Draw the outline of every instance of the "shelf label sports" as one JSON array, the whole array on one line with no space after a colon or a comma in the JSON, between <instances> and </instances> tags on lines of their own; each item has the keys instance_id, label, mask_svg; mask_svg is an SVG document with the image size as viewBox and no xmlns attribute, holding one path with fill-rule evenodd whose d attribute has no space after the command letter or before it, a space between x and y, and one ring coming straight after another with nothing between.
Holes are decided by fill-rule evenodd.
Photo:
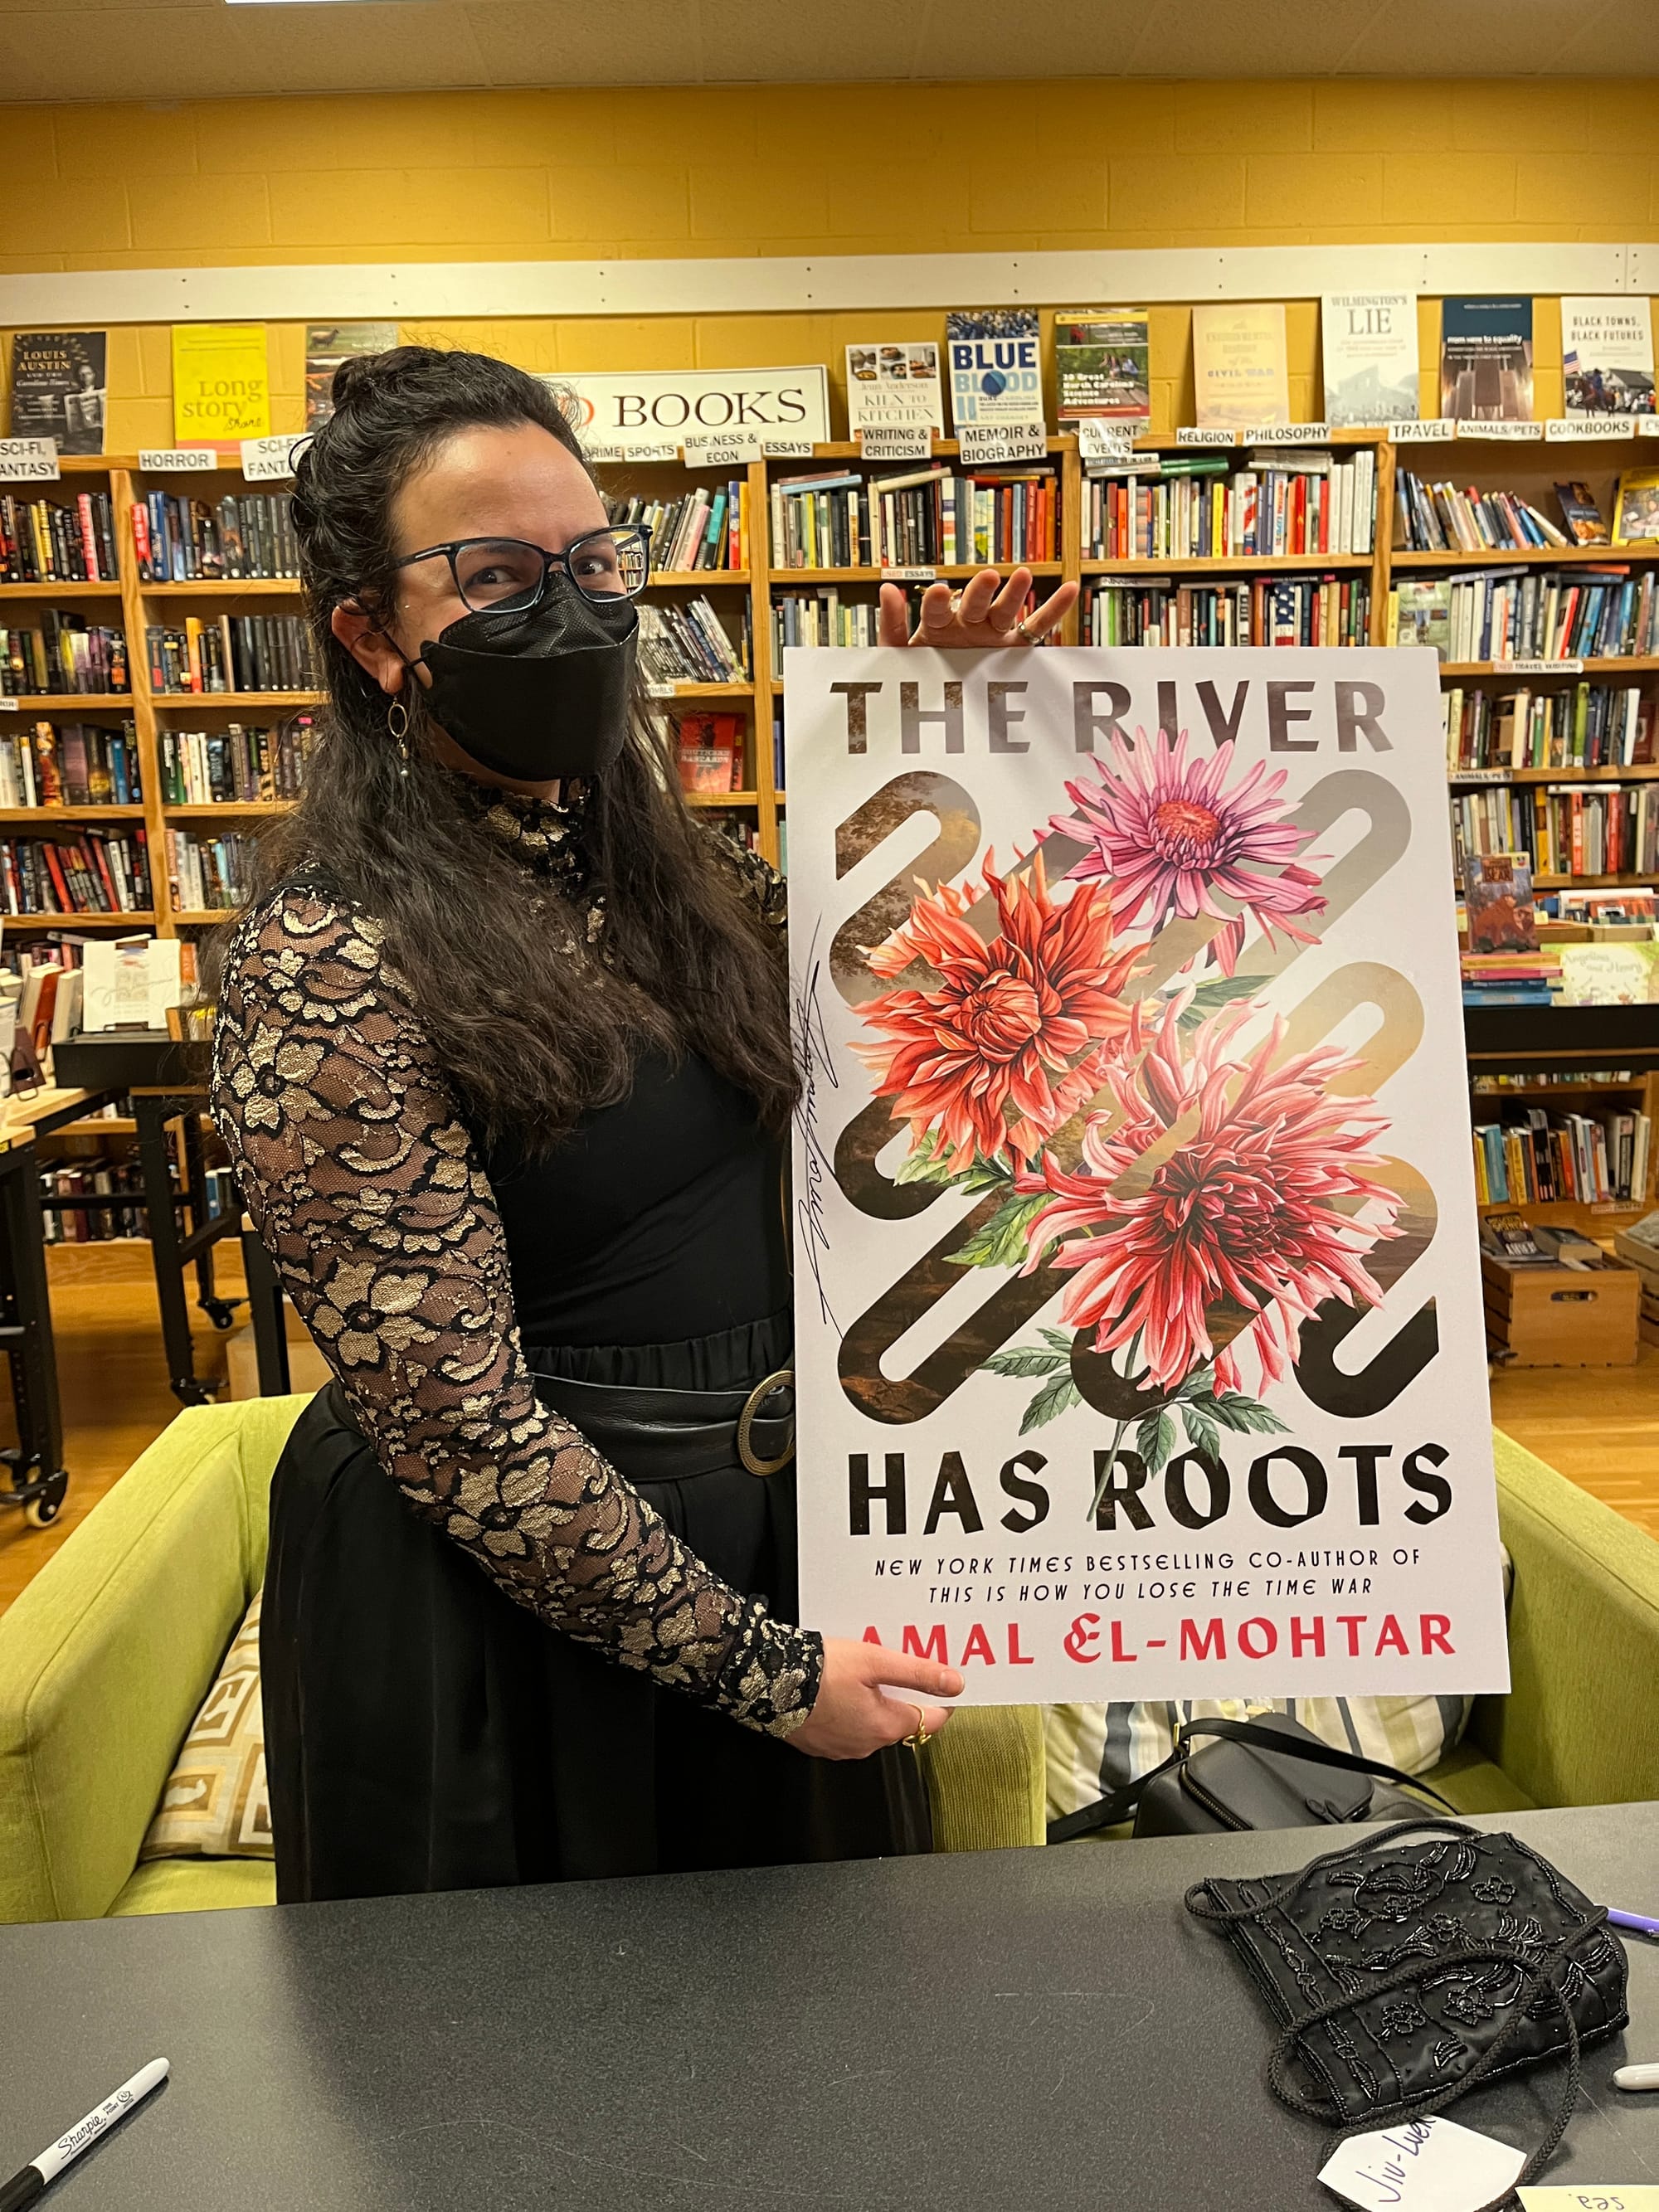
<instances>
[{"instance_id":1,"label":"shelf label sports","mask_svg":"<svg viewBox=\"0 0 1659 2212\"><path fill-rule=\"evenodd\" d=\"M30 437L0 438L0 482L39 482L60 480L61 475L58 447L52 437Z\"/></svg>"},{"instance_id":2,"label":"shelf label sports","mask_svg":"<svg viewBox=\"0 0 1659 2212\"><path fill-rule=\"evenodd\" d=\"M814 648L786 651L793 1012L805 1081L793 1164L802 1619L828 1632L947 1658L979 1702L1485 1691L1505 1686L1506 1662L1438 694L1432 657L1368 650L933 652Z\"/></svg>"},{"instance_id":3,"label":"shelf label sports","mask_svg":"<svg viewBox=\"0 0 1659 2212\"><path fill-rule=\"evenodd\" d=\"M670 440L669 459L686 441L720 432L760 440L770 434L825 444L830 438L827 369L820 363L772 368L547 375L542 380L568 398L571 420L585 447L589 438L629 458Z\"/></svg>"}]
</instances>

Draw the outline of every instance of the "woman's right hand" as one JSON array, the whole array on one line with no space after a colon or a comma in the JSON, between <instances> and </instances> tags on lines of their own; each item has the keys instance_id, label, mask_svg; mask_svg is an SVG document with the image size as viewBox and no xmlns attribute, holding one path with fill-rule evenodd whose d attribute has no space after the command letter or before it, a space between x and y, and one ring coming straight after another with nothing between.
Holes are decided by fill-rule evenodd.
<instances>
[{"instance_id":1,"label":"woman's right hand","mask_svg":"<svg viewBox=\"0 0 1659 2212\"><path fill-rule=\"evenodd\" d=\"M915 1734L919 1724L935 1735L951 1717L947 1710L925 1700L960 1695L964 1686L960 1673L929 1659L896 1652L874 1644L825 1638L820 1689L808 1719L787 1738L795 1747L813 1756L838 1759L859 1759ZM917 1699L884 1695L883 1686L921 1694Z\"/></svg>"}]
</instances>

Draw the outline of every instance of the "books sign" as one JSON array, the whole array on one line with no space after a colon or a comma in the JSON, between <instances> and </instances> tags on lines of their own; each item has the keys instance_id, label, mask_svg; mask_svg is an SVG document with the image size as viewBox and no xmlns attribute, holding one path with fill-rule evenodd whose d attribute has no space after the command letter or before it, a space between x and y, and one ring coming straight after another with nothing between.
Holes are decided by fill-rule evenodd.
<instances>
[{"instance_id":1,"label":"books sign","mask_svg":"<svg viewBox=\"0 0 1659 2212\"><path fill-rule=\"evenodd\" d=\"M821 363L796 368L550 375L543 380L564 395L574 426L585 445L591 440L630 457L669 441L675 448L717 432L760 441L770 434L826 443L830 438L827 372Z\"/></svg>"},{"instance_id":2,"label":"books sign","mask_svg":"<svg viewBox=\"0 0 1659 2212\"><path fill-rule=\"evenodd\" d=\"M793 1004L805 1087L793 1153L802 1619L830 1632L949 1659L977 1702L1483 1691L1505 1686L1504 1636L1437 672L1433 657L1359 649L1127 652L1060 648L953 655L917 649L786 651ZM1172 858L1158 825L1177 811L1186 829Z\"/></svg>"}]
</instances>

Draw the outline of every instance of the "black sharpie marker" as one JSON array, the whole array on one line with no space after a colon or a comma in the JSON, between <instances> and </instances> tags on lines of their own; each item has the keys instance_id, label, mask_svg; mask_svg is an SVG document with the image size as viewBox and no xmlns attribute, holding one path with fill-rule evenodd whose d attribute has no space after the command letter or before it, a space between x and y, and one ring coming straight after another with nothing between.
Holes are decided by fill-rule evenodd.
<instances>
[{"instance_id":1,"label":"black sharpie marker","mask_svg":"<svg viewBox=\"0 0 1659 2212\"><path fill-rule=\"evenodd\" d=\"M169 2062L164 2057L149 2063L105 2101L0 2187L0 2212L18 2212L38 2198L47 2185L84 2150L103 2136L169 2075Z\"/></svg>"}]
</instances>

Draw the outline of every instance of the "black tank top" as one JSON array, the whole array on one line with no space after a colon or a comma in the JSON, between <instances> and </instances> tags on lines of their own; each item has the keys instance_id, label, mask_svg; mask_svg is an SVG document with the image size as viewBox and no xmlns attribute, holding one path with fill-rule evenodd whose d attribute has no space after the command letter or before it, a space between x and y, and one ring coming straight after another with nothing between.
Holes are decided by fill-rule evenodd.
<instances>
[{"instance_id":1,"label":"black tank top","mask_svg":"<svg viewBox=\"0 0 1659 2212\"><path fill-rule=\"evenodd\" d=\"M546 1157L528 1165L496 1152L484 1157L501 1218L521 1341L537 1346L678 1343L771 1316L789 1306L780 1146L759 1124L753 1101L691 1053L675 1067L659 1054L642 1054L629 1097L587 1116Z\"/></svg>"}]
</instances>

